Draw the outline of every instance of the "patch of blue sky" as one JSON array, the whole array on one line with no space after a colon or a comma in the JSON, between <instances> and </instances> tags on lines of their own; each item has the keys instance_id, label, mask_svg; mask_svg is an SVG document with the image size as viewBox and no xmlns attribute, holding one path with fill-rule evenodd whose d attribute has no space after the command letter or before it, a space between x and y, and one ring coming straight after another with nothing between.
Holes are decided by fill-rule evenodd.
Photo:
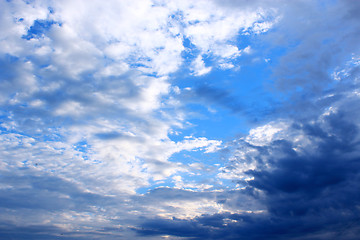
<instances>
[{"instance_id":1,"label":"patch of blue sky","mask_svg":"<svg viewBox=\"0 0 360 240\"><path fill-rule=\"evenodd\" d=\"M255 37L256 39L256 35L248 34L244 33L246 32L241 32L243 33L238 34L234 40L234 44L236 44L236 45L239 49L243 49L250 45L252 45L254 42Z\"/></svg>"},{"instance_id":2,"label":"patch of blue sky","mask_svg":"<svg viewBox=\"0 0 360 240\"><path fill-rule=\"evenodd\" d=\"M28 164L29 160L25 160L23 161L22 162L23 166L26 168L29 166L29 162Z\"/></svg>"},{"instance_id":3,"label":"patch of blue sky","mask_svg":"<svg viewBox=\"0 0 360 240\"><path fill-rule=\"evenodd\" d=\"M130 63L129 65L131 69L137 69L142 72L141 73L142 75L150 77L158 77L158 73L154 70L155 71L151 71L152 69L150 65L151 65L151 59L149 58L144 58L136 59L136 57L132 57L125 60ZM147 62L148 64L148 65L146 64Z\"/></svg>"},{"instance_id":4,"label":"patch of blue sky","mask_svg":"<svg viewBox=\"0 0 360 240\"><path fill-rule=\"evenodd\" d=\"M189 136L194 136L199 137L204 136L210 139L227 140L232 137L242 132L245 133L248 128L244 118L242 118L240 114L231 113L228 109L224 109L216 107L210 106L215 112L209 112L209 110L200 104L194 105L188 110L194 112L193 117L189 119L192 125L192 127L183 131L184 135Z\"/></svg>"},{"instance_id":5,"label":"patch of blue sky","mask_svg":"<svg viewBox=\"0 0 360 240\"><path fill-rule=\"evenodd\" d=\"M199 119L191 119L200 129L203 121L207 126L203 128L209 130L217 129L225 135L236 126L238 132L245 132L252 126L245 123L257 122L265 117L264 113L271 113L276 106L281 102L281 95L275 91L272 91L273 85L273 80L271 74L272 61L278 61L279 57L285 53L287 49L279 48L269 52L269 46L265 46L257 41L257 37L252 35L240 35L233 43L241 49L251 46L252 52L233 59L229 59L229 62L235 66L239 66L241 70L235 70L231 69L225 70L218 68L216 58L212 55L208 55L202 56L206 67L212 67L212 72L203 76L191 76L189 68L184 68L173 75L174 82L180 89L193 88L203 84L207 85L214 89L230 89L229 94L229 98L224 100L230 100L227 104L221 100L217 105L215 101L207 103L201 102L198 107L196 103L188 106L190 112L197 111L203 116ZM183 52L184 66L189 65L196 58L199 51L191 42L189 39L184 39L184 45L187 49ZM215 123L221 119L227 123L223 128L208 126ZM240 103L239 110L236 110L237 103ZM217 118L214 112L218 113L221 117ZM216 119L210 123L208 119ZM213 109L212 113L207 110ZM207 119L206 123L202 119ZM237 102L235 104L232 100Z\"/></svg>"},{"instance_id":6,"label":"patch of blue sky","mask_svg":"<svg viewBox=\"0 0 360 240\"><path fill-rule=\"evenodd\" d=\"M251 110L256 109L256 112L251 113L251 118L255 117L259 117L263 116L263 111L268 111L272 107L272 103L277 101L277 96L274 91L269 91L272 87L272 82L270 78L270 71L268 65L265 61L255 60L256 62L252 64L244 65L239 73L235 75L229 75L228 79L225 83L227 88L232 90L242 104L244 109L242 114L245 115Z\"/></svg>"},{"instance_id":7,"label":"patch of blue sky","mask_svg":"<svg viewBox=\"0 0 360 240\"><path fill-rule=\"evenodd\" d=\"M200 51L196 46L192 44L190 39L189 39L185 37L183 39L183 43L184 49L181 54L182 60L182 64L179 69L178 71L169 74L170 78L174 80L175 81L173 82L178 84L186 79L183 78L192 78L192 71L189 67L196 58L200 53Z\"/></svg>"},{"instance_id":8,"label":"patch of blue sky","mask_svg":"<svg viewBox=\"0 0 360 240\"><path fill-rule=\"evenodd\" d=\"M28 30L26 35L22 36L23 39L29 40L33 38L40 38L44 36L46 32L50 30L50 29L54 24L58 24L61 25L61 24L53 20L43 20L37 19L39 20L35 20L32 26Z\"/></svg>"},{"instance_id":9,"label":"patch of blue sky","mask_svg":"<svg viewBox=\"0 0 360 240\"><path fill-rule=\"evenodd\" d=\"M3 134L8 133L8 129L3 126L3 122L1 120L0 122L0 133Z\"/></svg>"},{"instance_id":10,"label":"patch of blue sky","mask_svg":"<svg viewBox=\"0 0 360 240\"><path fill-rule=\"evenodd\" d=\"M85 140L81 140L83 141L77 142L77 143L73 145L73 148L77 151L81 153L77 155L80 156L86 161L90 160L89 159L89 155L88 157L89 151L89 147L90 147L87 141Z\"/></svg>"},{"instance_id":11,"label":"patch of blue sky","mask_svg":"<svg viewBox=\"0 0 360 240\"><path fill-rule=\"evenodd\" d=\"M49 13L51 14L55 13L55 12L54 8L50 7L48 7Z\"/></svg>"},{"instance_id":12,"label":"patch of blue sky","mask_svg":"<svg viewBox=\"0 0 360 240\"><path fill-rule=\"evenodd\" d=\"M271 112L276 102L276 98L271 92L267 91L265 82L269 80L270 70L266 71L262 70L269 64L264 61L258 61L244 66L238 71L215 69L205 76L195 77L188 77L185 79L177 78L175 84L181 89L192 88L196 93L194 99L189 100L187 107L190 120L194 127L185 132L186 134L221 139L241 133L247 133L251 126L251 123L264 117L264 113ZM195 91L202 87L206 90Z\"/></svg>"}]
</instances>

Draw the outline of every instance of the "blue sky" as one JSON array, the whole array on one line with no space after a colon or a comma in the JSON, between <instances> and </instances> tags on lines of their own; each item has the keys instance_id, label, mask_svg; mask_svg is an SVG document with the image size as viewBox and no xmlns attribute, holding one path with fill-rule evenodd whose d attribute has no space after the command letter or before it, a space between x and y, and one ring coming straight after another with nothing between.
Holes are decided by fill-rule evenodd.
<instances>
[{"instance_id":1,"label":"blue sky","mask_svg":"<svg viewBox=\"0 0 360 240\"><path fill-rule=\"evenodd\" d=\"M360 233L359 217L360 157L360 88L359 1L294 0L250 1L241 0L175 1L155 0L63 1L41 0L28 1L0 1L0 237L6 239L291 239L357 239Z\"/></svg>"}]
</instances>

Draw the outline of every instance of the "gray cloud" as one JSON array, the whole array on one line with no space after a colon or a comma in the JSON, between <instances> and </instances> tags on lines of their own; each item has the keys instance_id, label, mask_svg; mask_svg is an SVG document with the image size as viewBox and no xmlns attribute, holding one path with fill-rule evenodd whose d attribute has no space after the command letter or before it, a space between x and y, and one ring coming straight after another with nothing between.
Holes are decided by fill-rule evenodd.
<instances>
[{"instance_id":1,"label":"gray cloud","mask_svg":"<svg viewBox=\"0 0 360 240\"><path fill-rule=\"evenodd\" d=\"M321 91L325 88L332 82L331 73L336 67L341 66L354 55L358 55L360 50L357 41L359 35L358 31L359 23L353 13L360 5L355 1L341 1L336 4L326 3L321 4L310 1L297 1L293 4L289 4L285 9L283 18L277 28L267 36L274 42L278 42L280 48L285 43L293 43L293 46L285 46L288 48L287 52L280 60L279 64L274 70L274 77L277 85L280 89L287 90L293 90L300 87L307 91L317 92Z\"/></svg>"},{"instance_id":2,"label":"gray cloud","mask_svg":"<svg viewBox=\"0 0 360 240\"><path fill-rule=\"evenodd\" d=\"M246 201L258 201L257 209L263 206L265 211L246 213L236 214L225 213L210 215L203 215L189 220L175 219L171 221L166 219L147 219L136 231L143 235L153 235L166 234L184 237L190 239L327 239L331 238L356 239L360 231L359 222L359 210L360 196L358 192L360 184L359 170L360 166L359 135L359 115L352 116L352 107L358 104L360 98L348 96L340 100L337 111L319 116L317 120L312 120L308 122L295 122L287 128L281 138L272 140L265 145L259 146L240 141L232 147L246 154L228 163L229 172L232 172L246 162L256 162L256 169L242 170L250 179L241 179L240 174L238 181L245 188L234 193L244 195L237 200L245 202L244 196L252 197ZM224 193L225 202L230 199L229 195Z\"/></svg>"}]
</instances>

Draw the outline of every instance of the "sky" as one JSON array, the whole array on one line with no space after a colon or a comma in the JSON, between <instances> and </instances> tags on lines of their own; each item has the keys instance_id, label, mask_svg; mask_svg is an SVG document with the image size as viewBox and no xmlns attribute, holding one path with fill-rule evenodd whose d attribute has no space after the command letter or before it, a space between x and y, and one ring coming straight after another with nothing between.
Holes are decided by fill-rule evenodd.
<instances>
[{"instance_id":1,"label":"sky","mask_svg":"<svg viewBox=\"0 0 360 240\"><path fill-rule=\"evenodd\" d=\"M186 240L335 239L356 240L360 233L360 1L350 0L197 0L106 0L0 0L0 239L83 239Z\"/></svg>"}]
</instances>

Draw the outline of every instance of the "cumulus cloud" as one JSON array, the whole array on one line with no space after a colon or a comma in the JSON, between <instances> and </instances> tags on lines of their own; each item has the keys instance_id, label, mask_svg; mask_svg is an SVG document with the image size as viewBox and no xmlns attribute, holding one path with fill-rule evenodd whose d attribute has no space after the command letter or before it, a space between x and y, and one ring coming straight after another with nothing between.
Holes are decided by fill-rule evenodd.
<instances>
[{"instance_id":1,"label":"cumulus cloud","mask_svg":"<svg viewBox=\"0 0 360 240\"><path fill-rule=\"evenodd\" d=\"M195 76L199 76L204 75L210 72L212 68L213 67L206 67L202 57L200 54L193 62L193 66L191 70Z\"/></svg>"},{"instance_id":2,"label":"cumulus cloud","mask_svg":"<svg viewBox=\"0 0 360 240\"><path fill-rule=\"evenodd\" d=\"M104 3L96 2L88 3L83 1L58 3L34 2L11 1L3 4L5 9L13 9L3 13L5 18L14 20L8 29L14 29L14 24L19 27L16 37L18 51L10 50L4 44L2 48L4 54L1 66L4 70L2 85L3 92L2 97L5 119L2 125L5 131L17 131L17 138L24 138L27 134L34 135L34 142L49 141L62 142L69 149L81 145L88 150L83 153L84 157L105 167L101 172L107 178L125 175L129 177L129 183L122 185L132 191L144 185L151 176L158 179L168 176L183 168L178 164L168 163L167 159L174 153L183 149L190 150L198 148L197 140L182 145L169 140L168 133L172 127L181 125L176 116L171 118L160 110L163 105L171 106L162 98L170 93L170 85L165 75L176 70L181 63L182 41L179 33L169 31L168 19L173 10L160 5L153 6L147 1L141 4L121 2ZM201 137L201 147L211 147L213 142ZM10 44L10 34L6 34L2 41ZM53 161L53 166L57 166L61 159ZM44 157L39 156L38 162L46 161ZM37 143L29 147L30 152L36 147ZM147 76L156 72L157 77ZM148 19L136 17L146 15ZM101 11L92 14L95 9ZM125 187L114 187L119 190ZM140 14L146 11L150 14ZM159 114L159 118L153 115Z\"/></svg>"}]
</instances>

